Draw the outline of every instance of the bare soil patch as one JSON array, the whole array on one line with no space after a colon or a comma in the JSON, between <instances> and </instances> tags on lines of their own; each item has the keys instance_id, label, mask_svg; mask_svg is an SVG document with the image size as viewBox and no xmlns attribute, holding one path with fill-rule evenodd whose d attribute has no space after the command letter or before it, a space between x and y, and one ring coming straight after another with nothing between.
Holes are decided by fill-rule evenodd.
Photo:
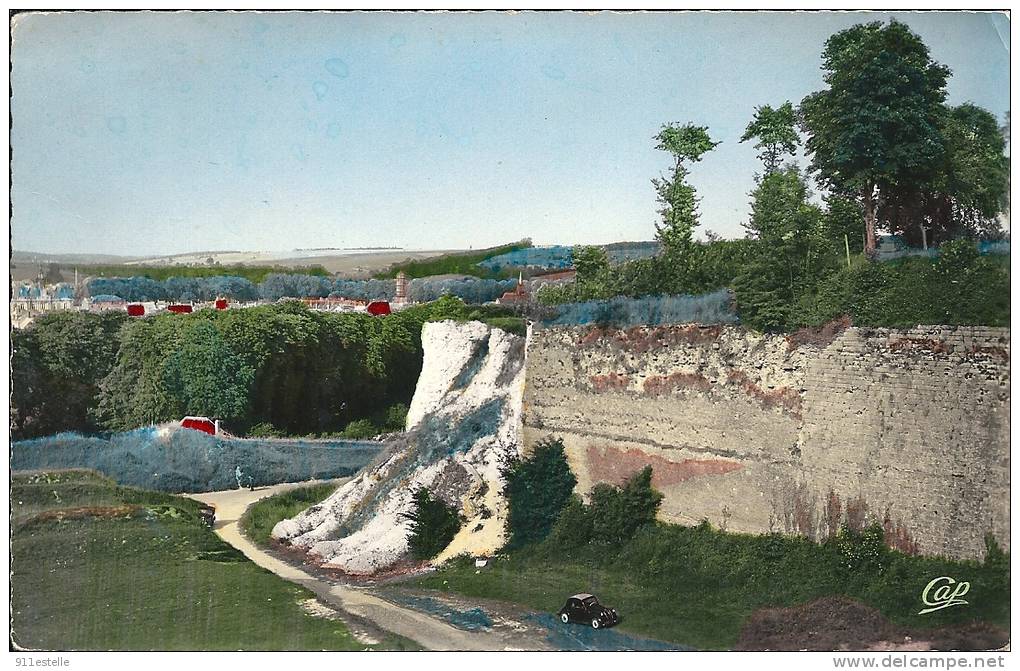
<instances>
[{"instance_id":1,"label":"bare soil patch","mask_svg":"<svg viewBox=\"0 0 1020 671\"><path fill-rule=\"evenodd\" d=\"M844 597L825 597L802 605L788 608L769 608L756 611L745 623L735 650L810 651L922 650L961 651L1000 649L1009 643L1008 632L986 623L971 623L924 630L895 625L875 609L856 600Z\"/></svg>"}]
</instances>

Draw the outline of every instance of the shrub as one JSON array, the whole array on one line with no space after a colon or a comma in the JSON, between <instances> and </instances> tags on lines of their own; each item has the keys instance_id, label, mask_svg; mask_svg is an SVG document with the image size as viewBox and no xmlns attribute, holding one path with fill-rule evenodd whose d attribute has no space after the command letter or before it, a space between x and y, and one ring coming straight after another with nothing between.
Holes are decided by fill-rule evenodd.
<instances>
[{"instance_id":1,"label":"shrub","mask_svg":"<svg viewBox=\"0 0 1020 671\"><path fill-rule=\"evenodd\" d=\"M647 466L628 479L622 488L604 483L597 484L591 492L594 540L604 544L618 544L630 539L641 526L654 522L655 516L663 497L661 493L651 487L652 466Z\"/></svg>"},{"instance_id":2,"label":"shrub","mask_svg":"<svg viewBox=\"0 0 1020 671\"><path fill-rule=\"evenodd\" d=\"M844 525L836 541L836 546L842 557L843 563L848 570L854 571L866 568L880 572L885 564L884 560L888 552L885 542L885 532L881 524L875 523L857 531L848 525Z\"/></svg>"},{"instance_id":3,"label":"shrub","mask_svg":"<svg viewBox=\"0 0 1020 671\"><path fill-rule=\"evenodd\" d=\"M663 495L651 486L652 467L646 466L628 479L622 488L606 483L598 483L591 489L589 505L584 505L575 498L567 502L553 530L552 543L563 548L577 547L586 543L619 546L632 538L639 529L654 522Z\"/></svg>"},{"instance_id":4,"label":"shrub","mask_svg":"<svg viewBox=\"0 0 1020 671\"><path fill-rule=\"evenodd\" d=\"M388 430L395 431L403 431L406 424L406 419L409 408L407 404L402 403L398 403L391 406L386 410L383 423L383 427Z\"/></svg>"},{"instance_id":5,"label":"shrub","mask_svg":"<svg viewBox=\"0 0 1020 671\"><path fill-rule=\"evenodd\" d=\"M567 549L578 548L591 542L593 537L593 521L588 509L577 495L571 495L561 512L552 529L549 538L549 544L558 549Z\"/></svg>"},{"instance_id":6,"label":"shrub","mask_svg":"<svg viewBox=\"0 0 1020 671\"><path fill-rule=\"evenodd\" d=\"M403 517L411 522L410 527L409 543L412 556L420 560L428 560L439 554L452 540L461 526L461 521L456 509L440 499L432 497L428 490L422 487L413 494L414 509Z\"/></svg>"},{"instance_id":7,"label":"shrub","mask_svg":"<svg viewBox=\"0 0 1020 671\"><path fill-rule=\"evenodd\" d=\"M361 419L350 422L342 432L342 437L355 440L364 439L368 439L380 433L379 429L368 419Z\"/></svg>"},{"instance_id":8,"label":"shrub","mask_svg":"<svg viewBox=\"0 0 1020 671\"><path fill-rule=\"evenodd\" d=\"M562 439L550 438L538 443L532 455L527 459L511 461L504 469L503 476L506 482L504 492L509 505L508 522L509 547L516 547L540 541L548 536L561 512L570 500L576 480L567 463Z\"/></svg>"},{"instance_id":9,"label":"shrub","mask_svg":"<svg viewBox=\"0 0 1020 671\"><path fill-rule=\"evenodd\" d=\"M247 433L249 437L256 438L275 438L282 437L283 433L268 422L261 422L251 427Z\"/></svg>"}]
</instances>

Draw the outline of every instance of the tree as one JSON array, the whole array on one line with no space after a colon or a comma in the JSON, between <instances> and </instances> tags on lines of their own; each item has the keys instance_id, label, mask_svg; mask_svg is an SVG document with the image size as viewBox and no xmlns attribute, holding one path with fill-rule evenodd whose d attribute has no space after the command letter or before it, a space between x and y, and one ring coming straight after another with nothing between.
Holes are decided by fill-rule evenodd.
<instances>
[{"instance_id":1,"label":"tree","mask_svg":"<svg viewBox=\"0 0 1020 671\"><path fill-rule=\"evenodd\" d=\"M877 22L855 25L828 38L822 55L827 89L810 94L800 104L801 126L807 137L805 145L811 156L811 170L832 190L859 200L864 215L866 235L865 252L872 255L876 247L875 233L881 201L894 189L929 184L946 149L940 132L944 119L948 68L932 60L923 41L904 24L894 20L887 25Z\"/></svg>"},{"instance_id":2,"label":"tree","mask_svg":"<svg viewBox=\"0 0 1020 671\"><path fill-rule=\"evenodd\" d=\"M177 402L180 414L199 415L228 419L240 418L245 415L248 407L250 390L254 377L254 371L243 359L231 349L212 323L203 320L198 322L186 333L181 347L167 360L164 370L164 385Z\"/></svg>"},{"instance_id":3,"label":"tree","mask_svg":"<svg viewBox=\"0 0 1020 671\"><path fill-rule=\"evenodd\" d=\"M674 160L672 175L652 180L658 196L662 221L656 224L658 240L663 244L665 255L672 270L682 277L692 271L695 264L693 233L698 224L697 201L693 187L685 181L689 171L683 162L698 162L704 154L720 144L712 141L705 126L696 126L690 122L684 125L671 123L664 125L655 137L657 149L669 152Z\"/></svg>"},{"instance_id":4,"label":"tree","mask_svg":"<svg viewBox=\"0 0 1020 671\"><path fill-rule=\"evenodd\" d=\"M651 466L647 466L633 474L624 484L622 488L606 483L598 483L592 488L590 496L590 512L592 519L593 536L596 541L605 544L619 544L631 538L640 527L654 522L663 495L651 486L652 470Z\"/></svg>"},{"instance_id":5,"label":"tree","mask_svg":"<svg viewBox=\"0 0 1020 671\"><path fill-rule=\"evenodd\" d=\"M993 114L973 104L966 103L954 108L947 108L941 131L946 150L931 183L922 186L907 185L893 190L882 213L882 217L892 231L901 234L910 246L936 245L962 235L996 239L1002 234L997 215L1004 209L1009 186L1009 160L1005 154L1005 139Z\"/></svg>"},{"instance_id":6,"label":"tree","mask_svg":"<svg viewBox=\"0 0 1020 671\"><path fill-rule=\"evenodd\" d=\"M40 317L29 329L12 331L11 375L11 429L16 438L22 438L69 430L89 432L97 428L89 413L97 401L100 382L115 364L118 344L118 333L127 318L124 313L112 312L97 314L67 311L51 313Z\"/></svg>"},{"instance_id":7,"label":"tree","mask_svg":"<svg viewBox=\"0 0 1020 671\"><path fill-rule=\"evenodd\" d=\"M741 318L748 325L764 330L782 329L790 326L798 299L811 292L824 270L834 265L836 248L833 240L829 238L822 209L809 202L810 193L805 179L796 166L789 165L784 168L764 175L752 195L752 211L750 221L746 226L750 234L759 240L751 259L734 281Z\"/></svg>"},{"instance_id":8,"label":"tree","mask_svg":"<svg viewBox=\"0 0 1020 671\"><path fill-rule=\"evenodd\" d=\"M783 155L795 153L799 142L799 137L795 129L796 119L792 103L788 101L774 109L768 105L757 107L752 121L745 130L740 142L744 142L754 139L759 140L753 147L760 150L759 159L763 161L766 175L779 169Z\"/></svg>"},{"instance_id":9,"label":"tree","mask_svg":"<svg viewBox=\"0 0 1020 671\"><path fill-rule=\"evenodd\" d=\"M538 443L530 458L513 460L502 470L505 483L504 494L509 502L508 526L509 546L516 547L540 541L549 534L564 507L570 499L576 480L567 463L562 439L548 439Z\"/></svg>"},{"instance_id":10,"label":"tree","mask_svg":"<svg viewBox=\"0 0 1020 671\"><path fill-rule=\"evenodd\" d=\"M410 513L403 514L403 518L409 521L409 544L412 556L420 560L432 559L446 548L460 529L461 521L455 508L449 505L441 499L433 497L428 490L423 487L413 493L413 507Z\"/></svg>"}]
</instances>

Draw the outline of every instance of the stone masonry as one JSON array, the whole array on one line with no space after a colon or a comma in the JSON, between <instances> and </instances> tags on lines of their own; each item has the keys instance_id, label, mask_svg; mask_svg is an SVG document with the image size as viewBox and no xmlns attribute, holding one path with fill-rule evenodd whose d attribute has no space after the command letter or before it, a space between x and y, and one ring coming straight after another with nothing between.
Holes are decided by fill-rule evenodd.
<instances>
[{"instance_id":1,"label":"stone masonry","mask_svg":"<svg viewBox=\"0 0 1020 671\"><path fill-rule=\"evenodd\" d=\"M840 327L787 336L757 334L739 327L685 325L614 330L588 326L535 329L528 346L523 419L527 447L552 434L563 439L582 494L598 481L619 482L648 463L653 466L653 484L666 495L659 515L666 520L693 525L703 519L728 530L757 533L773 530L820 538L832 527L833 511L866 510L867 520L881 522L903 547L956 558L982 558L985 534L991 532L1003 547L1009 548L1009 330L1004 328L931 326L904 330Z\"/></svg>"}]
</instances>

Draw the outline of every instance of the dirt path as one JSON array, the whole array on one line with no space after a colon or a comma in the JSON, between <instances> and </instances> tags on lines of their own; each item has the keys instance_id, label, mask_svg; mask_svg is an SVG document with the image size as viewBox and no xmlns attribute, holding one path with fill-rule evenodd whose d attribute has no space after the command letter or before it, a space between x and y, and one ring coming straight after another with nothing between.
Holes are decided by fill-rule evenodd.
<instances>
[{"instance_id":1,"label":"dirt path","mask_svg":"<svg viewBox=\"0 0 1020 671\"><path fill-rule=\"evenodd\" d=\"M238 521L248 507L258 500L293 488L313 484L304 482L282 484L259 488L254 491L243 489L194 494L188 496L213 506L216 511L215 532L225 541L239 550L255 563L285 579L307 588L327 603L353 615L370 621L383 629L415 641L429 650L465 650L488 651L531 649L550 649L542 640L528 641L524 646L520 640L497 631L466 631L418 611L397 605L372 594L369 589L330 582L274 557L259 548L241 534Z\"/></svg>"}]
</instances>

